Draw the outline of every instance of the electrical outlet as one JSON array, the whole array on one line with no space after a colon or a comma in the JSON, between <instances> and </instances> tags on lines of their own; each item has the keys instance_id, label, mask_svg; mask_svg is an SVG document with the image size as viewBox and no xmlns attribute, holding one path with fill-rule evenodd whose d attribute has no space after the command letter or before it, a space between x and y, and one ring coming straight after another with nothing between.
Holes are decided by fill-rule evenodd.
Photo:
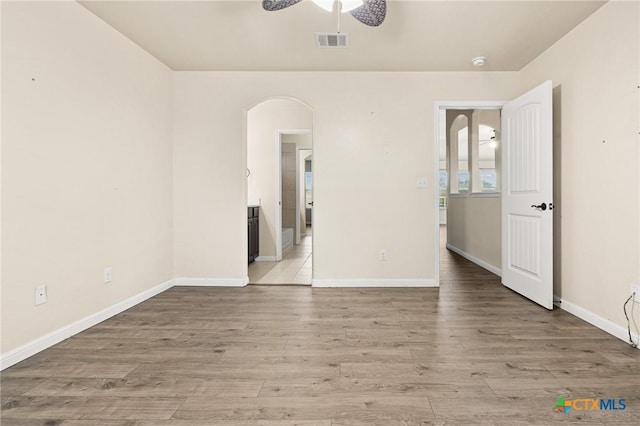
<instances>
[{"instance_id":1,"label":"electrical outlet","mask_svg":"<svg viewBox=\"0 0 640 426\"><path fill-rule=\"evenodd\" d=\"M640 303L640 284L632 284L631 287L631 292L633 295L633 301L637 303Z\"/></svg>"},{"instance_id":2,"label":"electrical outlet","mask_svg":"<svg viewBox=\"0 0 640 426\"><path fill-rule=\"evenodd\" d=\"M47 299L46 286L40 286L35 288L35 305L39 305L43 304L47 302Z\"/></svg>"},{"instance_id":3,"label":"electrical outlet","mask_svg":"<svg viewBox=\"0 0 640 426\"><path fill-rule=\"evenodd\" d=\"M104 270L104 283L106 284L111 282L112 280L112 267L106 267Z\"/></svg>"},{"instance_id":4,"label":"electrical outlet","mask_svg":"<svg viewBox=\"0 0 640 426\"><path fill-rule=\"evenodd\" d=\"M388 253L386 249L380 249L379 256L379 260L382 261L387 261L388 259Z\"/></svg>"}]
</instances>

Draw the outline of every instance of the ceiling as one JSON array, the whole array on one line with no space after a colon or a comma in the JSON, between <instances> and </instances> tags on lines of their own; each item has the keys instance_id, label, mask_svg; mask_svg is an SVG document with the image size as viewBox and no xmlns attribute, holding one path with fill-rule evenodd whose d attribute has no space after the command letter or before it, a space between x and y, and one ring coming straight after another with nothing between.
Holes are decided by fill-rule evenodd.
<instances>
[{"instance_id":1,"label":"ceiling","mask_svg":"<svg viewBox=\"0 0 640 426\"><path fill-rule=\"evenodd\" d=\"M517 0L500 1L478 0L472 1L388 0L387 17L381 27L366 27L347 14L341 16L341 32L350 34L349 49L320 49L316 47L314 33L320 31L335 32L338 28L338 14L326 12L308 0L278 12L263 11L260 0L211 1L121 0L97 1L78 1L93 13L174 70L187 71L465 71L474 70L470 60L478 55L489 58L483 70L496 71L515 71L519 70L603 5L607 1L552 0L531 1Z\"/></svg>"}]
</instances>

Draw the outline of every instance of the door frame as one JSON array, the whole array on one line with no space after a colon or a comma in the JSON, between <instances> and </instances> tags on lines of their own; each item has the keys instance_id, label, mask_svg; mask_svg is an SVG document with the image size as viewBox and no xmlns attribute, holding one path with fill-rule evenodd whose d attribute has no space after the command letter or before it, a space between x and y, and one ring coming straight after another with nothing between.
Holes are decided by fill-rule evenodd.
<instances>
[{"instance_id":1,"label":"door frame","mask_svg":"<svg viewBox=\"0 0 640 426\"><path fill-rule=\"evenodd\" d=\"M301 174L304 175L306 171L305 166L301 161L301 153L304 151L308 151L311 156L313 152L313 148L297 148L296 151L296 206L296 217L299 223L301 212L303 208L300 201L302 196L299 192L307 190L305 187L300 188ZM300 223L297 228L296 236L296 244L301 244L301 228ZM306 181L306 175L302 180ZM304 225L306 228L306 220ZM306 208L306 204L304 207Z\"/></svg>"},{"instance_id":2,"label":"door frame","mask_svg":"<svg viewBox=\"0 0 640 426\"><path fill-rule=\"evenodd\" d=\"M440 160L439 161L441 138L446 136L446 129L441 129L440 122L440 115L441 111L449 109L500 109L509 101L434 101L434 135L435 139L434 160L434 203L435 207L434 218L434 239L435 243L434 250L435 255L434 276L434 283L436 287L440 287L440 219L439 196L439 189L438 184L439 180ZM502 162L503 167L505 162Z\"/></svg>"},{"instance_id":3,"label":"door frame","mask_svg":"<svg viewBox=\"0 0 640 426\"><path fill-rule=\"evenodd\" d=\"M281 163L282 157L282 140L284 135L288 135L313 134L312 129L276 129L276 156L275 163L276 167L275 172L276 179L275 198L276 221L275 226L275 240L276 246L275 255L275 261L282 261L282 167ZM299 201L297 196L296 199L296 211L299 216ZM296 160L296 176L298 173L298 160ZM296 194L298 191L298 179L296 178ZM312 149L313 147L313 139L312 141ZM298 151L296 148L296 154Z\"/></svg>"}]
</instances>

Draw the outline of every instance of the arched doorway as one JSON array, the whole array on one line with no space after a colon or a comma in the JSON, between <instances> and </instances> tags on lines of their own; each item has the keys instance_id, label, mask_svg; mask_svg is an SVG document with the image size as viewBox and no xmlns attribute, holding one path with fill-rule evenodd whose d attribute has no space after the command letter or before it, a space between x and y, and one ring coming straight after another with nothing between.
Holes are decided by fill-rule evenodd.
<instances>
[{"instance_id":1,"label":"arched doorway","mask_svg":"<svg viewBox=\"0 0 640 426\"><path fill-rule=\"evenodd\" d=\"M273 98L258 103L247 112L247 204L249 217L248 230L248 243L249 261L248 276L250 284L311 284L312 274L312 237L306 231L307 213L305 191L306 177L313 173L305 170L306 159L312 152L313 109L298 100L287 98ZM254 254L252 263L250 249L258 243L258 249ZM257 225L252 225L251 214L257 217Z\"/></svg>"}]
</instances>

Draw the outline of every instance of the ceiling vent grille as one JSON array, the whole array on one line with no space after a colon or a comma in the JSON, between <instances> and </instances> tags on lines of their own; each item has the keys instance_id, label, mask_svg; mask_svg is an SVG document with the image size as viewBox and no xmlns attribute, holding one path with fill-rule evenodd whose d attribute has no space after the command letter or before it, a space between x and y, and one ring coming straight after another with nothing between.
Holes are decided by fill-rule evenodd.
<instances>
[{"instance_id":1,"label":"ceiling vent grille","mask_svg":"<svg viewBox=\"0 0 640 426\"><path fill-rule=\"evenodd\" d=\"M335 33L315 32L317 47L320 48L347 48L349 40L349 33Z\"/></svg>"}]
</instances>

